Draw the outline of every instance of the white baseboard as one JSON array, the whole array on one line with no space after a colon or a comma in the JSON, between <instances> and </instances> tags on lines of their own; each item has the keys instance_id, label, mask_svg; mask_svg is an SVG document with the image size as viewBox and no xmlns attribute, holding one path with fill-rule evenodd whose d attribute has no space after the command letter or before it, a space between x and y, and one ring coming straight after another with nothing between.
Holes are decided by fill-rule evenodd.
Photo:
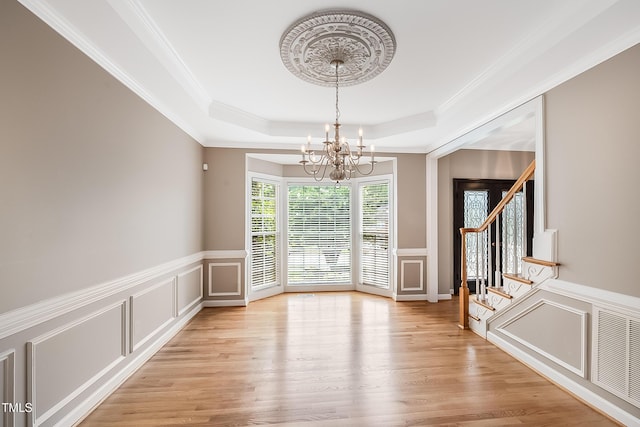
<instances>
[{"instance_id":1,"label":"white baseboard","mask_svg":"<svg viewBox=\"0 0 640 427\"><path fill-rule=\"evenodd\" d=\"M92 411L119 387L133 374L185 326L194 316L200 312L203 306L202 304L198 304L189 312L170 327L166 332L159 336L143 351L140 354L133 358L115 374L104 384L82 402L70 411L57 425L64 426L72 426L88 416Z\"/></svg>"},{"instance_id":2,"label":"white baseboard","mask_svg":"<svg viewBox=\"0 0 640 427\"><path fill-rule=\"evenodd\" d=\"M567 377L503 339L494 333L490 331L487 334L487 340L491 342L495 345L553 382L602 412L628 427L640 427L640 419L639 419L610 402L604 399L589 389Z\"/></svg>"},{"instance_id":3,"label":"white baseboard","mask_svg":"<svg viewBox=\"0 0 640 427\"><path fill-rule=\"evenodd\" d=\"M248 297L248 302L251 302L270 297L284 293L284 288L281 284L277 286L274 286L262 289L254 290L250 290Z\"/></svg>"},{"instance_id":4,"label":"white baseboard","mask_svg":"<svg viewBox=\"0 0 640 427\"><path fill-rule=\"evenodd\" d=\"M428 295L424 294L414 294L404 295L394 294L392 298L396 301L428 301Z\"/></svg>"},{"instance_id":5,"label":"white baseboard","mask_svg":"<svg viewBox=\"0 0 640 427\"><path fill-rule=\"evenodd\" d=\"M449 293L445 294L438 294L438 300L450 300L452 299L452 295Z\"/></svg>"},{"instance_id":6,"label":"white baseboard","mask_svg":"<svg viewBox=\"0 0 640 427\"><path fill-rule=\"evenodd\" d=\"M392 296L392 292L391 289L385 289L370 285L366 285L358 284L355 290L359 292L380 296L388 298Z\"/></svg>"},{"instance_id":7,"label":"white baseboard","mask_svg":"<svg viewBox=\"0 0 640 427\"><path fill-rule=\"evenodd\" d=\"M244 299L238 300L207 300L203 301L203 307L231 307L246 306L248 305L248 301Z\"/></svg>"}]
</instances>

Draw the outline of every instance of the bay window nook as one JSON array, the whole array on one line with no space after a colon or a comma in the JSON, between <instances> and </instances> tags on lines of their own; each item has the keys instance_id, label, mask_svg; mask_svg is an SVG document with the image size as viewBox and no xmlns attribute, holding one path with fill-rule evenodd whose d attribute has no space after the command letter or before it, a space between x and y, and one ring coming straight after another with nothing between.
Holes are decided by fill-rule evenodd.
<instances>
[{"instance_id":1,"label":"bay window nook","mask_svg":"<svg viewBox=\"0 0 640 427\"><path fill-rule=\"evenodd\" d=\"M247 177L248 259L247 265L249 282L247 286L250 301L283 292L305 292L358 290L391 297L394 290L393 270L394 220L393 173L363 178L353 178L338 185L300 177L284 177L248 171Z\"/></svg>"}]
</instances>

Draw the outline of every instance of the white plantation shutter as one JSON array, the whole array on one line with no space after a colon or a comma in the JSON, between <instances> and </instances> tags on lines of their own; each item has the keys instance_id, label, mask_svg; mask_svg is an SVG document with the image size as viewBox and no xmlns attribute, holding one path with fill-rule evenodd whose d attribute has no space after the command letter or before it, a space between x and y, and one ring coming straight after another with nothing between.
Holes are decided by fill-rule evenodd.
<instances>
[{"instance_id":1,"label":"white plantation shutter","mask_svg":"<svg viewBox=\"0 0 640 427\"><path fill-rule=\"evenodd\" d=\"M351 188L346 185L339 186L291 184L288 188L288 285L310 285L351 284Z\"/></svg>"},{"instance_id":2,"label":"white plantation shutter","mask_svg":"<svg viewBox=\"0 0 640 427\"><path fill-rule=\"evenodd\" d=\"M388 289L390 285L389 268L389 225L390 221L389 204L389 181L384 182L366 183L360 186L361 221L360 240L361 256L360 260L361 280L363 284L372 285Z\"/></svg>"},{"instance_id":3,"label":"white plantation shutter","mask_svg":"<svg viewBox=\"0 0 640 427\"><path fill-rule=\"evenodd\" d=\"M277 184L266 182L253 178L251 186L251 287L265 287L279 284L278 263L278 241L277 200L278 188Z\"/></svg>"}]
</instances>

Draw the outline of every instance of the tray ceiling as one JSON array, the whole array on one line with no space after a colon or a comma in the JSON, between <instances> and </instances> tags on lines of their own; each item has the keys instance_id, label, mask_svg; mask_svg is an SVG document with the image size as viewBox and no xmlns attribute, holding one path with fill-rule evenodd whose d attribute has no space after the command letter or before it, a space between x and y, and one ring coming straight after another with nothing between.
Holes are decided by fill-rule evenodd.
<instances>
[{"instance_id":1,"label":"tray ceiling","mask_svg":"<svg viewBox=\"0 0 640 427\"><path fill-rule=\"evenodd\" d=\"M382 73L362 84L340 89L341 120L344 134L353 138L361 125L367 142L383 152L429 152L603 61L640 41L640 3L636 0L463 0L397 1L341 0L339 7L359 10L382 19L394 33L397 44L394 59ZM287 70L280 57L279 40L290 25L310 13L336 6L322 1L276 0L271 1L249 0L219 1L195 0L20 0L24 5L204 146L295 149L305 142L308 134L320 141L325 123L330 123L334 115L334 90L299 80ZM526 150L528 125L522 124L496 139L498 146Z\"/></svg>"}]
</instances>

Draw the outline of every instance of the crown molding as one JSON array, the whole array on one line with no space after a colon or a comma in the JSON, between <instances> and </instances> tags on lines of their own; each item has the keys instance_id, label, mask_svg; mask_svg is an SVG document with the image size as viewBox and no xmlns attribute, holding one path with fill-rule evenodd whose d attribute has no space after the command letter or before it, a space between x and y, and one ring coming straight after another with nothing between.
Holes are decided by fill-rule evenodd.
<instances>
[{"instance_id":1,"label":"crown molding","mask_svg":"<svg viewBox=\"0 0 640 427\"><path fill-rule=\"evenodd\" d=\"M585 7L576 12L565 5L558 13L519 40L514 40L514 47L433 110L380 123L370 123L362 126L368 143L375 141L377 150L391 152L432 152L611 57L640 42L640 24L629 18L618 27L616 19L621 16L636 17L639 10L637 2L625 0L585 0ZM57 4L52 0L18 0L27 8L126 86L203 146L263 147L288 149L292 141L286 138L304 139L305 135L320 130L317 135L322 136L321 123L293 122L272 120L212 99L163 32L142 0L105 0L96 4L106 20L112 19L119 37L105 39L109 30L78 26L73 23L72 7L66 3ZM129 56L126 50L128 42L144 47L143 57L131 71L125 67ZM346 135L357 135L357 125L342 124ZM79 13L90 14L89 6L82 2L76 6ZM159 75L151 82L145 82L144 75L155 72ZM596 31L604 32L600 45ZM588 47L591 39L596 41L592 50ZM106 44L102 46L95 43L104 39Z\"/></svg>"},{"instance_id":2,"label":"crown molding","mask_svg":"<svg viewBox=\"0 0 640 427\"><path fill-rule=\"evenodd\" d=\"M183 60L157 24L139 0L106 0L107 2L144 44L147 48L163 65L181 87L196 103L202 111L206 112L211 102L210 96Z\"/></svg>"},{"instance_id":3,"label":"crown molding","mask_svg":"<svg viewBox=\"0 0 640 427\"><path fill-rule=\"evenodd\" d=\"M375 139L394 136L400 134L420 130L427 128L435 128L438 122L436 114L433 110L405 117L364 128L369 130L367 135L371 134L370 138Z\"/></svg>"},{"instance_id":4,"label":"crown molding","mask_svg":"<svg viewBox=\"0 0 640 427\"><path fill-rule=\"evenodd\" d=\"M209 117L218 120L258 132L264 135L275 137L293 137L300 138L316 130L321 136L321 122L301 122L271 121L238 108L213 100L209 107ZM366 125L342 124L341 128L345 134L357 135L358 129L362 128L366 138L372 140L383 138L418 130L435 127L437 123L437 119L433 110L378 124Z\"/></svg>"},{"instance_id":5,"label":"crown molding","mask_svg":"<svg viewBox=\"0 0 640 427\"><path fill-rule=\"evenodd\" d=\"M61 15L46 1L30 0L18 0L21 4L52 28L58 33L132 91L197 141L202 144L205 139L203 135L171 108L155 96L145 89L145 87L128 73L103 51L96 48L91 40Z\"/></svg>"},{"instance_id":6,"label":"crown molding","mask_svg":"<svg viewBox=\"0 0 640 427\"><path fill-rule=\"evenodd\" d=\"M442 115L461 101L470 97L479 89L491 81L504 78L505 74L511 74L513 70L520 69L525 64L531 61L532 56L536 57L547 51L557 43L558 39L563 40L607 9L619 0L595 1L591 0L589 6L578 11L572 6L566 5L561 13L556 14L542 25L530 32L527 36L520 40L504 55L488 67L437 108L437 114Z\"/></svg>"},{"instance_id":7,"label":"crown molding","mask_svg":"<svg viewBox=\"0 0 640 427\"><path fill-rule=\"evenodd\" d=\"M246 111L210 98L206 91L179 55L139 0L105 0L113 10L142 42L148 50L164 67L183 90L209 118L233 125L271 137L300 137L319 127L318 123L305 123L281 121L272 121ZM220 145L206 138L171 108L151 93L140 83L93 43L88 37L70 23L46 1L26 0L18 0L27 8L144 100L204 146ZM368 140L384 138L436 126L437 120L433 110L382 123L362 126ZM343 124L343 129L348 133L357 134L358 125ZM238 146L233 141L229 141L231 146ZM410 153L415 150L407 149Z\"/></svg>"}]
</instances>

